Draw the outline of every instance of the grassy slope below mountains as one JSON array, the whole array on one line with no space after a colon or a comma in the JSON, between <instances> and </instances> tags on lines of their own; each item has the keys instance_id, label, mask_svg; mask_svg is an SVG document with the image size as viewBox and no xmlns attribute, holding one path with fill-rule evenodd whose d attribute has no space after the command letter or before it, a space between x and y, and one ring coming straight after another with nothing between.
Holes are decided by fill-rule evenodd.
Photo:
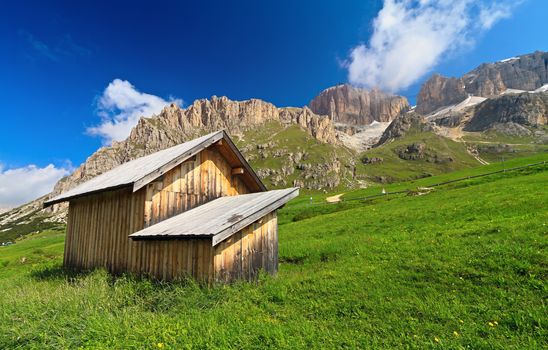
<instances>
[{"instance_id":1,"label":"grassy slope below mountains","mask_svg":"<svg viewBox=\"0 0 548 350\"><path fill-rule=\"evenodd\" d=\"M383 159L382 163L370 164L361 164L359 171L366 174L373 179L384 179L384 182L396 182L430 176L465 168L478 166L480 164L471 155L467 153L465 145L435 134L432 132L410 132L403 137L391 141L381 146L367 151L360 157L379 157ZM422 144L426 145L425 158L413 160L404 159L397 155L413 144ZM433 160L433 156L438 156L438 162Z\"/></svg>"},{"instance_id":2,"label":"grassy slope below mountains","mask_svg":"<svg viewBox=\"0 0 548 350\"><path fill-rule=\"evenodd\" d=\"M284 126L278 122L269 122L259 128L250 130L240 137L233 137L254 168L263 174L264 181L269 188L289 187L295 184L303 187L303 193L314 194L320 189L324 192L342 192L366 186L374 186L378 183L392 183L427 177L466 168L476 167L480 165L466 150L465 144L453 141L430 132L409 132L404 136L382 146L360 154L341 146L336 146L320 142L296 125ZM57 224L48 222L34 212L16 222L10 222L6 224L0 224L0 242L6 242L29 233L54 228ZM427 158L411 160L403 159L397 154L410 145L425 143ZM360 161L365 157L383 157L382 163L364 164ZM530 153L511 152L505 159ZM500 154L493 157L488 157L489 161L496 161ZM432 160L432 156L438 156L438 162ZM6 215L11 213L0 214L0 220Z\"/></svg>"},{"instance_id":3,"label":"grassy slope below mountains","mask_svg":"<svg viewBox=\"0 0 548 350\"><path fill-rule=\"evenodd\" d=\"M422 196L392 196L365 202L350 201L337 205L310 205L307 196L292 201L280 212L280 271L277 277L263 276L258 283L240 283L230 286L200 287L190 281L175 283L156 283L127 276L113 278L101 270L77 275L65 273L60 267L62 256L62 236L56 233L31 236L12 246L0 248L0 348L75 348L79 347L146 348L415 348L490 348L545 348L548 344L545 297L547 289L546 187L548 183L548 169L545 165L449 184ZM414 187L500 169L500 163L406 183L388 185L388 190ZM546 160L541 154L533 158L509 160L505 166L516 166ZM349 192L344 198L360 197L379 192L379 187ZM318 202L321 195L315 194L313 202Z\"/></svg>"},{"instance_id":4,"label":"grassy slope below mountains","mask_svg":"<svg viewBox=\"0 0 548 350\"><path fill-rule=\"evenodd\" d=\"M460 169L478 166L479 162L467 153L465 145L437 135L432 132L410 132L404 136L379 147L360 154L341 146L335 146L322 143L313 138L297 126L283 127L280 123L271 122L257 130L252 130L244 135L243 139L237 142L239 147L244 148L248 145L249 149L245 149L245 154L255 169L279 169L288 165L295 170L290 174L280 176L286 181L279 184L272 180L277 174L266 176L265 181L269 187L278 187L291 186L294 180L301 179L305 182L305 189L307 182L320 182L324 179L340 178L339 185L333 188L323 187L326 191L340 191L381 182L398 182L435 175ZM441 161L437 162L425 159L409 160L403 159L398 156L398 151L414 143L424 143L427 147L427 153L431 155L437 155ZM331 170L320 169L302 170L295 166L300 165L330 164L338 160L341 164L339 174ZM364 157L383 157L382 163L370 164L363 164L360 160ZM306 155L296 163L291 163L287 155L301 153ZM252 145L265 145L260 150Z\"/></svg>"},{"instance_id":5,"label":"grassy slope below mountains","mask_svg":"<svg viewBox=\"0 0 548 350\"><path fill-rule=\"evenodd\" d=\"M476 148L483 159L489 162L499 162L504 159L508 159L528 156L539 153L544 153L548 152L548 144L545 136L539 137L534 134L537 131L548 133L548 126L544 126L540 128L530 128L533 133L531 136L511 136L489 131L481 133L479 132L464 132L463 139L467 144L472 145Z\"/></svg>"}]
</instances>

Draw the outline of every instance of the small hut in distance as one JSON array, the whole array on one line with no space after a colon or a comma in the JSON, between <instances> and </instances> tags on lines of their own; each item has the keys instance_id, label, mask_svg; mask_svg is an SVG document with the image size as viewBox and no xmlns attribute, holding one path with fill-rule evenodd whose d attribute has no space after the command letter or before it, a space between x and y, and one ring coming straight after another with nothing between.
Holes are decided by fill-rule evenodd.
<instances>
[{"instance_id":1,"label":"small hut in distance","mask_svg":"<svg viewBox=\"0 0 548 350\"><path fill-rule=\"evenodd\" d=\"M45 207L68 200L69 208L64 256L64 267L80 270L103 267L114 273L129 272L164 280L171 280L187 276L206 282L221 281L227 282L239 279L255 280L260 269L272 274L278 271L277 209L298 195L298 188L267 191L264 185L225 132L219 131L123 164L47 201Z\"/></svg>"}]
</instances>

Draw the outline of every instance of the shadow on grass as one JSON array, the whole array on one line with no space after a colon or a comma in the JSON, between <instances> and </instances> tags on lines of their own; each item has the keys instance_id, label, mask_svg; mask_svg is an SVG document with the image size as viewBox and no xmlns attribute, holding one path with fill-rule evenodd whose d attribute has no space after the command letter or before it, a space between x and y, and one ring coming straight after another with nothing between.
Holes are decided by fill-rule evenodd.
<instances>
[{"instance_id":1,"label":"shadow on grass","mask_svg":"<svg viewBox=\"0 0 548 350\"><path fill-rule=\"evenodd\" d=\"M53 280L61 280L74 281L82 277L84 277L92 273L95 270L79 270L69 269L64 267L60 264L56 264L54 265L46 265L40 266L34 269L30 272L30 276L35 279L40 281Z\"/></svg>"},{"instance_id":2,"label":"shadow on grass","mask_svg":"<svg viewBox=\"0 0 548 350\"><path fill-rule=\"evenodd\" d=\"M114 285L118 282L125 282L129 281L152 286L159 288L188 287L210 287L206 284L195 281L192 277L186 275L170 281L163 281L155 278L147 274L143 274L139 275L130 273L114 273L102 268L98 268L83 270L62 267L62 264L49 264L36 267L30 273L31 278L40 281L66 281L70 283L75 283L94 274L104 277L109 285Z\"/></svg>"}]
</instances>

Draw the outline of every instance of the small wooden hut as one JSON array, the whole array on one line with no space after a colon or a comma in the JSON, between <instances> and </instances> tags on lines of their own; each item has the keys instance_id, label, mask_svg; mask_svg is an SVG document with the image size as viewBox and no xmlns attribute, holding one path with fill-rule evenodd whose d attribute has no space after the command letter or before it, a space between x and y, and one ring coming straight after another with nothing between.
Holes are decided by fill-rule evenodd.
<instances>
[{"instance_id":1,"label":"small wooden hut","mask_svg":"<svg viewBox=\"0 0 548 350\"><path fill-rule=\"evenodd\" d=\"M64 256L64 267L76 269L103 267L114 273L128 272L147 275L167 281L189 275L204 282L255 279L261 269L273 274L277 272L278 258L277 209L298 195L298 188L268 191L226 133L219 131L123 164L47 201L45 207L68 200L69 206Z\"/></svg>"}]
</instances>

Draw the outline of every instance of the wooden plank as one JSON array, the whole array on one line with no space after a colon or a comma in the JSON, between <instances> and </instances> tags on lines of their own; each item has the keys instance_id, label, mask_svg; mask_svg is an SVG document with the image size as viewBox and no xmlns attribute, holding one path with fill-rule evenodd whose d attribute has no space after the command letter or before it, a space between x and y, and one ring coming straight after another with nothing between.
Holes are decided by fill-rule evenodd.
<instances>
[{"instance_id":1,"label":"wooden plank","mask_svg":"<svg viewBox=\"0 0 548 350\"><path fill-rule=\"evenodd\" d=\"M127 225L126 232L121 234L122 238L127 239L126 245L127 259L126 266L125 270L129 272L133 271L134 256L133 245L133 241L128 239L128 235L133 232L135 222L135 218L137 217L134 198L138 198L140 193L144 190L146 191L146 188L144 188L138 192L133 194L133 196L128 196L128 208L126 208L127 212Z\"/></svg>"},{"instance_id":2,"label":"wooden plank","mask_svg":"<svg viewBox=\"0 0 548 350\"><path fill-rule=\"evenodd\" d=\"M273 274L277 273L278 269L278 232L277 217L277 213L276 211L272 213L273 217L272 227L273 231L272 230L273 235L272 239L273 245Z\"/></svg>"},{"instance_id":3,"label":"wooden plank","mask_svg":"<svg viewBox=\"0 0 548 350\"><path fill-rule=\"evenodd\" d=\"M161 267L161 273L158 275L161 275L163 280L166 280L168 275L169 266L170 258L170 252L168 248L168 246L170 242L168 241L159 241L160 248L160 252L159 253L161 257L163 260Z\"/></svg>"},{"instance_id":4,"label":"wooden plank","mask_svg":"<svg viewBox=\"0 0 548 350\"><path fill-rule=\"evenodd\" d=\"M119 218L118 207L118 197L111 193L107 196L105 196L105 209L104 216L101 220L102 224L101 234L100 260L99 264L111 272L116 268L116 264L113 263L113 259L111 256L111 252L113 255L118 248L111 243L117 244L116 236L111 235L119 230L116 225Z\"/></svg>"},{"instance_id":5,"label":"wooden plank","mask_svg":"<svg viewBox=\"0 0 548 350\"><path fill-rule=\"evenodd\" d=\"M233 232L241 229L251 224L260 218L269 213L275 210L288 201L298 196L298 191L294 191L264 207L232 226L220 232L213 237L212 244L215 245L230 236Z\"/></svg>"},{"instance_id":6,"label":"wooden plank","mask_svg":"<svg viewBox=\"0 0 548 350\"><path fill-rule=\"evenodd\" d=\"M205 150L201 152L201 154L202 162L200 166L200 192L204 197L208 197L209 195L209 170L208 155L209 157L207 150Z\"/></svg>"},{"instance_id":7,"label":"wooden plank","mask_svg":"<svg viewBox=\"0 0 548 350\"><path fill-rule=\"evenodd\" d=\"M246 279L251 280L250 257L251 253L250 238L252 231L249 226L242 230L242 248L243 252L242 265L242 271Z\"/></svg>"},{"instance_id":8,"label":"wooden plank","mask_svg":"<svg viewBox=\"0 0 548 350\"><path fill-rule=\"evenodd\" d=\"M192 277L197 279L198 277L198 252L199 248L197 240L193 239L191 240L192 244Z\"/></svg>"},{"instance_id":9,"label":"wooden plank","mask_svg":"<svg viewBox=\"0 0 548 350\"><path fill-rule=\"evenodd\" d=\"M66 267L72 265L69 257L69 252L72 251L72 245L74 237L73 229L74 221L74 211L69 204L68 212L67 216L66 235L64 247L63 264Z\"/></svg>"},{"instance_id":10,"label":"wooden plank","mask_svg":"<svg viewBox=\"0 0 548 350\"><path fill-rule=\"evenodd\" d=\"M202 160L203 152L196 155L196 159L194 163L193 173L192 178L192 189L190 193L193 194L198 195L198 196L202 194L201 189L201 174Z\"/></svg>"},{"instance_id":11,"label":"wooden plank","mask_svg":"<svg viewBox=\"0 0 548 350\"><path fill-rule=\"evenodd\" d=\"M145 209L144 214L144 218L145 226L147 226L151 225L152 221L152 209L153 201L154 187L154 183L152 183L147 185L146 190L146 195L144 207Z\"/></svg>"},{"instance_id":12,"label":"wooden plank","mask_svg":"<svg viewBox=\"0 0 548 350\"><path fill-rule=\"evenodd\" d=\"M162 185L158 183L153 183L152 207L151 214L151 219L149 225L151 225L157 222L160 215L160 204L161 188L158 187Z\"/></svg>"},{"instance_id":13,"label":"wooden plank","mask_svg":"<svg viewBox=\"0 0 548 350\"><path fill-rule=\"evenodd\" d=\"M135 192L150 182L161 176L191 157L196 155L200 153L200 151L210 146L219 140L224 137L224 132L222 133L217 133L213 135L207 140L194 147L180 156L170 161L164 165L144 176L140 179L134 182L133 191Z\"/></svg>"},{"instance_id":14,"label":"wooden plank","mask_svg":"<svg viewBox=\"0 0 548 350\"><path fill-rule=\"evenodd\" d=\"M233 261L233 278L236 279L241 279L242 277L242 231L240 231L234 235L234 239L235 243L234 242Z\"/></svg>"}]
</instances>

